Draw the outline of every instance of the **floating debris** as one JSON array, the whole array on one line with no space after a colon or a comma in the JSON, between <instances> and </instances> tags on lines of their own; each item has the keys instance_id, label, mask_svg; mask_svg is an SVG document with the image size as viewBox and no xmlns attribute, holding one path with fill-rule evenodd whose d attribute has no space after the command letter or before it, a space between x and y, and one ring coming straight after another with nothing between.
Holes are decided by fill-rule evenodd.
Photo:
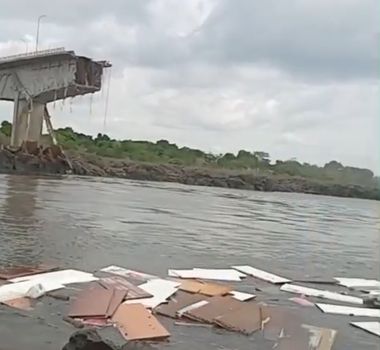
<instances>
[{"instance_id":1,"label":"floating debris","mask_svg":"<svg viewBox=\"0 0 380 350\"><path fill-rule=\"evenodd\" d=\"M200 307L192 309L183 313L183 317L184 316L193 320L196 321L208 323L214 323L214 319L218 317L222 316L229 312L246 307L246 303L241 302L229 296L223 297L216 297L210 298L206 304Z\"/></svg>"},{"instance_id":2,"label":"floating debris","mask_svg":"<svg viewBox=\"0 0 380 350\"><path fill-rule=\"evenodd\" d=\"M112 297L113 299L114 290L106 289L99 285L91 285L85 289L80 292L76 299L72 301L69 312L68 311L68 316L72 318L93 317L101 317L105 318L108 316L108 312Z\"/></svg>"},{"instance_id":3,"label":"floating debris","mask_svg":"<svg viewBox=\"0 0 380 350\"><path fill-rule=\"evenodd\" d=\"M190 293L197 293L202 294L208 296L220 296L225 295L231 292L232 291L232 287L219 284L206 282L195 280L186 280L180 283L182 284L179 287L180 290L186 291Z\"/></svg>"},{"instance_id":4,"label":"floating debris","mask_svg":"<svg viewBox=\"0 0 380 350\"><path fill-rule=\"evenodd\" d=\"M262 270L257 269L253 267L245 265L246 266L233 266L231 267L250 276L252 276L266 281L275 284L282 284L291 282L291 280L272 274Z\"/></svg>"},{"instance_id":5,"label":"floating debris","mask_svg":"<svg viewBox=\"0 0 380 350\"><path fill-rule=\"evenodd\" d=\"M363 304L363 299L355 296L344 295L334 292L306 287L292 284L284 284L280 289L280 290L292 293L299 294L307 296L316 297L324 299L328 299L338 301L357 304Z\"/></svg>"},{"instance_id":6,"label":"floating debris","mask_svg":"<svg viewBox=\"0 0 380 350\"><path fill-rule=\"evenodd\" d=\"M149 281L150 280L159 278L160 277L141 272L124 268L118 266L112 265L101 269L100 271L109 273L121 276L128 278L131 278L140 280L143 282Z\"/></svg>"},{"instance_id":7,"label":"floating debris","mask_svg":"<svg viewBox=\"0 0 380 350\"><path fill-rule=\"evenodd\" d=\"M289 298L289 300L294 302L298 304L298 305L305 306L314 306L315 304L302 297L292 297L294 298Z\"/></svg>"},{"instance_id":8,"label":"floating debris","mask_svg":"<svg viewBox=\"0 0 380 350\"><path fill-rule=\"evenodd\" d=\"M28 276L15 278L10 280L12 282L19 282L28 281L36 283L40 283L44 284L46 282L59 284L64 285L77 283L81 283L90 282L98 280L93 274L77 270L67 269L69 270L63 270L51 272L36 274Z\"/></svg>"},{"instance_id":9,"label":"floating debris","mask_svg":"<svg viewBox=\"0 0 380 350\"><path fill-rule=\"evenodd\" d=\"M191 304L177 311L177 313L178 317L182 317L184 313L188 312L195 309L199 308L209 303L209 301L207 300L204 300Z\"/></svg>"},{"instance_id":10,"label":"floating debris","mask_svg":"<svg viewBox=\"0 0 380 350\"><path fill-rule=\"evenodd\" d=\"M167 302L167 299L175 293L180 285L180 283L161 279L155 279L149 281L143 284L138 287L154 296L149 298L129 300L125 301L126 304L133 304L138 303L143 305L148 308L154 308L163 303Z\"/></svg>"},{"instance_id":11,"label":"floating debris","mask_svg":"<svg viewBox=\"0 0 380 350\"><path fill-rule=\"evenodd\" d=\"M344 315L354 316L373 317L379 317L380 319L380 309L364 308L353 307L337 305L329 304L325 304L317 303L316 306L325 313L337 314Z\"/></svg>"},{"instance_id":12,"label":"floating debris","mask_svg":"<svg viewBox=\"0 0 380 350\"><path fill-rule=\"evenodd\" d=\"M216 283L211 280L239 282L248 275L273 284L282 284L279 290L301 295L288 299L302 306L317 306L322 312L350 316L380 317L378 301L376 280L337 278L335 283L354 289L359 286L368 292L364 298L321 289L316 289L288 283L289 279L245 265L235 266L231 269L206 269L196 268L184 270L171 269L167 272L171 278L166 279L146 273L115 266L111 266L101 269L102 277L98 277L90 273L72 269L66 270L42 272L26 268L22 271L1 269L5 276L12 277L0 286L0 302L12 307L29 311L33 304L32 298L64 294L63 302L69 299L66 292L53 292L64 290L77 293L71 297L67 315L64 319L75 327L91 326L96 327L105 327L114 325L126 340L162 340L171 336L155 315L163 316L178 320L173 325L199 327L217 327L229 331L249 335L254 333L271 342L272 349L285 350L295 349L322 350L331 350L336 336L336 329L321 328L306 324L300 314L294 313L291 309L254 301L256 294L235 290L235 284ZM380 337L380 322L351 322L352 325ZM354 304L359 304L363 307L353 307L341 305L314 303L306 299L305 296L328 299ZM79 292L75 289L64 289L66 285L80 283ZM33 275L16 276L29 270ZM375 308L364 307L366 304Z\"/></svg>"},{"instance_id":13,"label":"floating debris","mask_svg":"<svg viewBox=\"0 0 380 350\"><path fill-rule=\"evenodd\" d=\"M372 334L376 335L380 337L380 322L351 322L350 324L355 327L362 329Z\"/></svg>"},{"instance_id":14,"label":"floating debris","mask_svg":"<svg viewBox=\"0 0 380 350\"><path fill-rule=\"evenodd\" d=\"M206 300L206 296L199 294L195 294L189 293L179 290L176 294L172 296L171 300L166 304L161 305L155 308L154 312L158 314L173 318L177 318L181 316L186 308L191 305L198 303L198 302Z\"/></svg>"},{"instance_id":15,"label":"floating debris","mask_svg":"<svg viewBox=\"0 0 380 350\"><path fill-rule=\"evenodd\" d=\"M103 287L110 289L116 289L126 291L128 292L125 299L128 300L137 299L148 298L152 297L152 295L139 287L134 285L123 277L115 276L111 276L113 277L108 277L102 278L98 281Z\"/></svg>"},{"instance_id":16,"label":"floating debris","mask_svg":"<svg viewBox=\"0 0 380 350\"><path fill-rule=\"evenodd\" d=\"M373 287L380 288L380 281L371 279L353 278L348 278L336 277L335 280L338 281L338 284L344 286L348 288L369 287Z\"/></svg>"},{"instance_id":17,"label":"floating debris","mask_svg":"<svg viewBox=\"0 0 380 350\"><path fill-rule=\"evenodd\" d=\"M229 294L234 298L240 301L248 301L253 299L256 298L256 295L244 292L236 291L231 291Z\"/></svg>"},{"instance_id":18,"label":"floating debris","mask_svg":"<svg viewBox=\"0 0 380 350\"><path fill-rule=\"evenodd\" d=\"M141 304L121 304L112 318L112 320L117 326L117 327L124 338L129 341L136 340L156 340L165 339L171 335L154 316Z\"/></svg>"},{"instance_id":19,"label":"floating debris","mask_svg":"<svg viewBox=\"0 0 380 350\"><path fill-rule=\"evenodd\" d=\"M174 277L186 279L202 279L208 280L231 281L241 281L241 279L246 277L246 275L237 271L233 269L208 269L194 268L190 270L181 270L169 269L167 274L171 277Z\"/></svg>"}]
</instances>

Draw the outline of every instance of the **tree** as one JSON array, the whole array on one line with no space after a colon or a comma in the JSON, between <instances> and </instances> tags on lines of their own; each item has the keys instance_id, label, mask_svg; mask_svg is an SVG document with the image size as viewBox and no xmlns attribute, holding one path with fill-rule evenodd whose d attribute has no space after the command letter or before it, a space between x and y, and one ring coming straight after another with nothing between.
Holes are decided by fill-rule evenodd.
<instances>
[{"instance_id":1,"label":"tree","mask_svg":"<svg viewBox=\"0 0 380 350\"><path fill-rule=\"evenodd\" d=\"M249 152L244 150L240 150L237 155L236 157L237 159L252 158L253 155Z\"/></svg>"},{"instance_id":2,"label":"tree","mask_svg":"<svg viewBox=\"0 0 380 350\"><path fill-rule=\"evenodd\" d=\"M4 135L8 137L10 137L12 132L12 124L7 121L3 121L1 124L0 132Z\"/></svg>"}]
</instances>

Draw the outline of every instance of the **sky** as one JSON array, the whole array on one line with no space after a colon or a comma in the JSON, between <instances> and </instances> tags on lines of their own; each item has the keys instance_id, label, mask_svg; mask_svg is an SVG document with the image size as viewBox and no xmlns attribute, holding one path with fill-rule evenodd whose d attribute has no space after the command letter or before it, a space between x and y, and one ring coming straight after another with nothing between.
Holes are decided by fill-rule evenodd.
<instances>
[{"instance_id":1,"label":"sky","mask_svg":"<svg viewBox=\"0 0 380 350\"><path fill-rule=\"evenodd\" d=\"M380 174L379 109L379 72L380 6L378 0L118 0L68 0L60 2L41 0L17 0L2 0L0 15L0 57L34 50L38 15L47 15L41 19L39 49L62 47L96 59L107 59L114 65L105 75L103 91L94 95L80 97L48 105L54 127L70 126L78 131L95 135L100 132L117 139L168 140L180 146L188 146L215 153L236 152L240 149L269 152L272 159L291 159L321 165L334 159L348 165L369 168ZM12 103L0 102L0 119L12 120Z\"/></svg>"}]
</instances>

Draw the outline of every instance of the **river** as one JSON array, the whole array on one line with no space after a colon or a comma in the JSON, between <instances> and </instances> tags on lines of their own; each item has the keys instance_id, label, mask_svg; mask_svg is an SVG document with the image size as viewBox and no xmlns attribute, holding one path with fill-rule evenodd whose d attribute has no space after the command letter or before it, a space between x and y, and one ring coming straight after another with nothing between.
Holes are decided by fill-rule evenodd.
<instances>
[{"instance_id":1,"label":"river","mask_svg":"<svg viewBox=\"0 0 380 350\"><path fill-rule=\"evenodd\" d=\"M115 179L70 177L60 178L40 178L0 175L0 265L11 263L18 264L53 262L61 266L93 271L110 263L165 276L168 268L205 267L226 267L239 264L248 264L291 278L312 277L322 279L338 276L378 278L379 274L380 204L375 201L289 193L270 193L133 181ZM43 324L31 325L21 316L0 308L0 339L4 349L22 349L24 345L34 349L60 349L72 330L64 327L43 328ZM204 329L177 326L172 341L166 347L177 349L259 349L251 338L230 333L222 333ZM348 325L351 317L326 315L315 309L303 309L299 312L307 313L311 323L337 329L338 333L334 350L362 349L377 349L378 338ZM277 286L268 286L262 290L286 305L291 295L278 291ZM14 337L14 330L22 331L23 337Z\"/></svg>"}]
</instances>

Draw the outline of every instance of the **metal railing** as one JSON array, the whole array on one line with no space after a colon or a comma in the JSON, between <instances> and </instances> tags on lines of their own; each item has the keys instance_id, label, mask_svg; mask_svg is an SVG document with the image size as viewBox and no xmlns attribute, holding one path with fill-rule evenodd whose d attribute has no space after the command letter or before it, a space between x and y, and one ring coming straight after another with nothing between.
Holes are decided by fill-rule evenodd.
<instances>
[{"instance_id":1,"label":"metal railing","mask_svg":"<svg viewBox=\"0 0 380 350\"><path fill-rule=\"evenodd\" d=\"M58 47L60 48L55 48L46 50L36 51L27 53L12 55L1 57L0 58L0 63L7 62L5 61L10 61L20 59L36 57L42 57L64 52L66 51L64 47Z\"/></svg>"}]
</instances>

